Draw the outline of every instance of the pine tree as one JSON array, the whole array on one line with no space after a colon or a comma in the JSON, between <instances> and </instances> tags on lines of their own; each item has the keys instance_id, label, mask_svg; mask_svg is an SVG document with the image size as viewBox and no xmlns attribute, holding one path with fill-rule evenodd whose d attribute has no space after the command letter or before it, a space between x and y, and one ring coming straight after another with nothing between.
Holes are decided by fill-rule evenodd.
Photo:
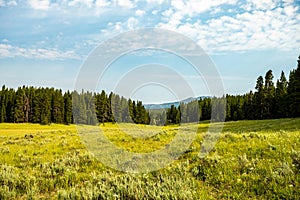
<instances>
[{"instance_id":1,"label":"pine tree","mask_svg":"<svg viewBox=\"0 0 300 200\"><path fill-rule=\"evenodd\" d=\"M4 84L2 87L2 90L0 92L0 123L5 122L6 120L6 89Z\"/></svg>"},{"instance_id":2,"label":"pine tree","mask_svg":"<svg viewBox=\"0 0 300 200\"><path fill-rule=\"evenodd\" d=\"M40 107L40 112L41 116L40 123L45 125L51 123L51 91L53 91L53 88L42 88L41 92Z\"/></svg>"},{"instance_id":3,"label":"pine tree","mask_svg":"<svg viewBox=\"0 0 300 200\"><path fill-rule=\"evenodd\" d=\"M72 123L73 123L72 114L72 95L68 90L64 95L63 97L64 101L64 123L68 125Z\"/></svg>"},{"instance_id":4,"label":"pine tree","mask_svg":"<svg viewBox=\"0 0 300 200\"><path fill-rule=\"evenodd\" d=\"M109 115L108 106L108 99L106 94L104 90L103 90L100 95L96 95L96 104L95 102L96 112L97 118L99 122L104 124L106 121L107 123L109 118L108 113Z\"/></svg>"},{"instance_id":5,"label":"pine tree","mask_svg":"<svg viewBox=\"0 0 300 200\"><path fill-rule=\"evenodd\" d=\"M270 70L266 73L265 78L265 85L264 89L265 95L265 102L266 112L264 116L265 120L267 117L267 119L274 118L274 116L273 111L275 110L274 106L275 90L274 84L273 81L274 76L273 75L272 70Z\"/></svg>"},{"instance_id":6,"label":"pine tree","mask_svg":"<svg viewBox=\"0 0 300 200\"><path fill-rule=\"evenodd\" d=\"M291 117L300 117L300 55L298 58L298 65L296 70L291 71L289 79L288 92L289 111Z\"/></svg>"},{"instance_id":7,"label":"pine tree","mask_svg":"<svg viewBox=\"0 0 300 200\"><path fill-rule=\"evenodd\" d=\"M72 106L73 110L74 122L77 124L87 124L87 120L86 105L84 97L84 92L83 92L80 94L76 91L73 92L72 101Z\"/></svg>"},{"instance_id":8,"label":"pine tree","mask_svg":"<svg viewBox=\"0 0 300 200\"><path fill-rule=\"evenodd\" d=\"M25 122L24 104L24 103L26 99L25 92L23 89L24 88L19 87L16 93L16 96L14 104L14 122L19 123Z\"/></svg>"},{"instance_id":9,"label":"pine tree","mask_svg":"<svg viewBox=\"0 0 300 200\"><path fill-rule=\"evenodd\" d=\"M287 80L283 71L282 70L281 75L279 80L277 80L276 87L275 104L274 109L276 109L276 112L275 117L278 118L284 118L288 116L288 107L286 102L287 100L287 88L288 84Z\"/></svg>"},{"instance_id":10,"label":"pine tree","mask_svg":"<svg viewBox=\"0 0 300 200\"><path fill-rule=\"evenodd\" d=\"M113 121L117 122L121 122L122 120L121 102L121 100L119 96L120 95L116 95L112 93L111 94L110 96L111 100L111 105L112 115Z\"/></svg>"},{"instance_id":11,"label":"pine tree","mask_svg":"<svg viewBox=\"0 0 300 200\"><path fill-rule=\"evenodd\" d=\"M264 85L264 81L262 76L259 76L257 80L256 86L255 88L257 91L254 96L255 100L255 106L257 111L256 114L255 118L258 119L263 119L263 116L265 108L264 102L265 100Z\"/></svg>"},{"instance_id":12,"label":"pine tree","mask_svg":"<svg viewBox=\"0 0 300 200\"><path fill-rule=\"evenodd\" d=\"M249 92L249 93L245 95L245 101L243 106L243 110L245 118L246 119L250 120L254 119L255 114L254 101L254 96L252 91Z\"/></svg>"},{"instance_id":13,"label":"pine tree","mask_svg":"<svg viewBox=\"0 0 300 200\"><path fill-rule=\"evenodd\" d=\"M134 114L135 106L135 102L130 99L128 101L128 111L130 119L130 122L134 123L135 121L135 117L134 119L135 113Z\"/></svg>"},{"instance_id":14,"label":"pine tree","mask_svg":"<svg viewBox=\"0 0 300 200\"><path fill-rule=\"evenodd\" d=\"M56 123L63 123L64 119L64 101L63 97L62 92L61 90L55 90L52 92L51 105L51 122Z\"/></svg>"},{"instance_id":15,"label":"pine tree","mask_svg":"<svg viewBox=\"0 0 300 200\"><path fill-rule=\"evenodd\" d=\"M98 122L95 110L95 95L94 95L90 92L88 92L84 94L84 96L86 107L87 123L87 124L92 125L97 125L98 123Z\"/></svg>"},{"instance_id":16,"label":"pine tree","mask_svg":"<svg viewBox=\"0 0 300 200\"><path fill-rule=\"evenodd\" d=\"M130 121L132 124L132 121L130 117L129 110L129 101L128 101L123 97L121 97L120 104L121 115L122 119L121 117L121 122L125 122L129 123Z\"/></svg>"}]
</instances>

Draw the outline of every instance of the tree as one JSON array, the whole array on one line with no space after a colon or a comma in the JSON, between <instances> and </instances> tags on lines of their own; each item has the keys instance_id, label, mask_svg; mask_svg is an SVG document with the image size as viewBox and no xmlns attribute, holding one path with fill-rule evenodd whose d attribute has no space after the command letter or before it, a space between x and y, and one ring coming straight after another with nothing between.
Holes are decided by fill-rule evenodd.
<instances>
[{"instance_id":1,"label":"tree","mask_svg":"<svg viewBox=\"0 0 300 200\"><path fill-rule=\"evenodd\" d=\"M255 111L253 99L254 99L254 95L252 91L249 92L249 93L245 95L245 101L243 106L243 110L245 118L245 119L249 119L250 120L254 119L255 113L257 111Z\"/></svg>"},{"instance_id":2,"label":"tree","mask_svg":"<svg viewBox=\"0 0 300 200\"><path fill-rule=\"evenodd\" d=\"M73 94L72 103L74 119L74 122L78 124L87 124L87 118L86 107L86 103L84 97L84 93L83 91L80 95L77 91L74 91Z\"/></svg>"},{"instance_id":3,"label":"tree","mask_svg":"<svg viewBox=\"0 0 300 200\"><path fill-rule=\"evenodd\" d=\"M63 98L64 102L64 123L68 125L72 123L73 122L72 115L72 94L68 91L64 94Z\"/></svg>"},{"instance_id":4,"label":"tree","mask_svg":"<svg viewBox=\"0 0 300 200\"><path fill-rule=\"evenodd\" d=\"M27 108L28 104L27 98L24 90L24 86L23 88L19 87L16 93L16 96L14 104L14 122L19 123L25 122L26 119L24 118L26 117L25 112L29 111L28 110Z\"/></svg>"},{"instance_id":5,"label":"tree","mask_svg":"<svg viewBox=\"0 0 300 200\"><path fill-rule=\"evenodd\" d=\"M111 93L111 103L112 115L113 121L118 122L122 122L122 118L121 101L120 96L115 94Z\"/></svg>"},{"instance_id":6,"label":"tree","mask_svg":"<svg viewBox=\"0 0 300 200\"><path fill-rule=\"evenodd\" d=\"M288 84L287 80L283 71L282 70L281 75L279 80L277 80L276 86L275 99L275 103L274 110L276 107L276 112L275 117L278 118L283 118L288 116L288 107L286 101L287 103L287 88Z\"/></svg>"},{"instance_id":7,"label":"tree","mask_svg":"<svg viewBox=\"0 0 300 200\"><path fill-rule=\"evenodd\" d=\"M97 118L99 122L104 124L104 123L109 121L108 118L109 120L108 102L109 104L107 96L104 90L103 89L100 95L96 95L95 104Z\"/></svg>"},{"instance_id":8,"label":"tree","mask_svg":"<svg viewBox=\"0 0 300 200\"><path fill-rule=\"evenodd\" d=\"M175 124L180 123L180 111L173 105L170 106L172 107L167 110L167 124Z\"/></svg>"},{"instance_id":9,"label":"tree","mask_svg":"<svg viewBox=\"0 0 300 200\"><path fill-rule=\"evenodd\" d=\"M210 120L211 118L211 98L203 98L205 99L200 99L199 102L199 107L201 115L201 118L199 119L204 120Z\"/></svg>"},{"instance_id":10,"label":"tree","mask_svg":"<svg viewBox=\"0 0 300 200\"><path fill-rule=\"evenodd\" d=\"M273 111L275 110L274 106L275 90L274 84L273 81L274 76L273 75L272 70L270 70L266 73L265 78L265 85L264 89L265 97L265 106L266 112L264 116L264 118L271 119L269 118L274 118L274 116Z\"/></svg>"},{"instance_id":11,"label":"tree","mask_svg":"<svg viewBox=\"0 0 300 200\"><path fill-rule=\"evenodd\" d=\"M54 90L53 92L52 90L51 107L51 122L56 123L63 123L64 121L64 101L63 97L62 92L61 90Z\"/></svg>"},{"instance_id":12,"label":"tree","mask_svg":"<svg viewBox=\"0 0 300 200\"><path fill-rule=\"evenodd\" d=\"M296 70L291 71L289 79L288 92L289 111L292 118L293 117L300 117L300 55L298 58L298 65Z\"/></svg>"},{"instance_id":13,"label":"tree","mask_svg":"<svg viewBox=\"0 0 300 200\"><path fill-rule=\"evenodd\" d=\"M263 114L265 109L264 104L265 97L264 92L264 81L262 76L259 76L257 80L255 89L258 90L256 91L254 96L255 98L255 106L257 111L256 118L257 119L263 119Z\"/></svg>"},{"instance_id":14,"label":"tree","mask_svg":"<svg viewBox=\"0 0 300 200\"><path fill-rule=\"evenodd\" d=\"M6 89L4 84L2 87L2 90L0 92L0 123L5 122L6 120L6 92L7 94Z\"/></svg>"}]
</instances>

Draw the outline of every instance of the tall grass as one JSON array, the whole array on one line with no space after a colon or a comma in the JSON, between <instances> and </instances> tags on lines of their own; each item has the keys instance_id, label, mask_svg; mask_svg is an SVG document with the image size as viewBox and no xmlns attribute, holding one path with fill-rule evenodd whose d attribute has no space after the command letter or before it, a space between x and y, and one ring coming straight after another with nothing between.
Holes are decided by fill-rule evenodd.
<instances>
[{"instance_id":1,"label":"tall grass","mask_svg":"<svg viewBox=\"0 0 300 200\"><path fill-rule=\"evenodd\" d=\"M131 174L117 171L101 164L93 155L86 150L77 133L76 126L23 124L0 124L0 199L300 199L300 119L283 119L279 120L251 121L226 122L220 138L213 150L204 158L197 157L209 123L199 124L197 135L189 150L166 168L145 174ZM173 126L165 127L159 131L156 127L141 127L141 132L151 131L159 133L147 138L137 138L133 135L128 135L114 124L107 124L102 128L106 130L106 136L115 144L129 151L146 153L161 148L173 139L179 127ZM130 125L126 125L127 131L131 130Z\"/></svg>"}]
</instances>

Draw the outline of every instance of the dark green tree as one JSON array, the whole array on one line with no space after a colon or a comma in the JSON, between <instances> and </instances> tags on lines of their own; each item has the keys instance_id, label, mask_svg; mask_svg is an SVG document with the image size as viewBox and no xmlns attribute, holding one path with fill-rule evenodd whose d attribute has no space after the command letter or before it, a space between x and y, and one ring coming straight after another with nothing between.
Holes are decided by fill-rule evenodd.
<instances>
[{"instance_id":1,"label":"dark green tree","mask_svg":"<svg viewBox=\"0 0 300 200\"><path fill-rule=\"evenodd\" d=\"M22 89L20 86L16 92L16 97L14 103L14 122L19 123L27 122L25 121L28 120L28 108L29 104L28 97L27 98L25 92L25 88L24 85Z\"/></svg>"},{"instance_id":2,"label":"dark green tree","mask_svg":"<svg viewBox=\"0 0 300 200\"><path fill-rule=\"evenodd\" d=\"M275 98L275 89L273 81L274 76L273 75L272 70L270 70L266 73L265 78L265 85L264 89L265 97L265 108L264 119L267 119L274 118L274 114L273 113L275 110L274 106Z\"/></svg>"},{"instance_id":3,"label":"dark green tree","mask_svg":"<svg viewBox=\"0 0 300 200\"><path fill-rule=\"evenodd\" d=\"M72 123L73 123L72 108L72 94L68 91L64 94L63 98L64 102L64 123L68 125Z\"/></svg>"},{"instance_id":4,"label":"dark green tree","mask_svg":"<svg viewBox=\"0 0 300 200\"><path fill-rule=\"evenodd\" d=\"M81 94L80 94L76 91L74 91L72 97L72 105L74 118L74 122L78 124L87 124L86 101L85 103L84 94L83 90Z\"/></svg>"},{"instance_id":5,"label":"dark green tree","mask_svg":"<svg viewBox=\"0 0 300 200\"><path fill-rule=\"evenodd\" d=\"M290 116L293 117L300 117L300 57L299 55L297 63L298 61L297 69L291 71L289 78L288 91L288 99Z\"/></svg>"},{"instance_id":6,"label":"dark green tree","mask_svg":"<svg viewBox=\"0 0 300 200\"><path fill-rule=\"evenodd\" d=\"M255 117L257 119L263 119L265 108L265 98L264 85L264 81L262 76L259 76L257 80L255 88L258 91L256 91L254 96L255 100L255 106L257 111Z\"/></svg>"},{"instance_id":7,"label":"dark green tree","mask_svg":"<svg viewBox=\"0 0 300 200\"><path fill-rule=\"evenodd\" d=\"M274 110L275 114L275 118L284 118L288 116L288 111L287 96L287 92L288 82L283 71L282 70L281 75L279 81L278 79L276 84L275 101Z\"/></svg>"},{"instance_id":8,"label":"dark green tree","mask_svg":"<svg viewBox=\"0 0 300 200\"><path fill-rule=\"evenodd\" d=\"M51 122L56 123L64 123L64 101L63 97L62 92L61 90L54 90L52 91L51 106Z\"/></svg>"}]
</instances>

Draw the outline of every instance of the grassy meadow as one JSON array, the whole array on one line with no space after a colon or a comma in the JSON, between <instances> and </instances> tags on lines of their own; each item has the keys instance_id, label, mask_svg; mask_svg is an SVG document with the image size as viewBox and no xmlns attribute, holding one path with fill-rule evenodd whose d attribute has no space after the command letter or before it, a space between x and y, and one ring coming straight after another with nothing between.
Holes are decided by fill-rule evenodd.
<instances>
[{"instance_id":1,"label":"grassy meadow","mask_svg":"<svg viewBox=\"0 0 300 200\"><path fill-rule=\"evenodd\" d=\"M105 166L96 159L93 154L87 151L78 133L75 125L61 125L53 124L49 125L27 124L0 124L0 199L300 199L300 119L280 119L278 120L246 121L226 122L219 140L211 152L203 158L198 157L202 142L208 129L209 123L204 121L196 127L197 135L189 150L178 159L163 169L143 174L137 173L124 173ZM138 129L132 129L132 135L125 134L131 131L131 125L126 125L126 132L114 124L105 124L105 126L101 125L106 135L115 145L132 152L145 153L160 149L173 140L179 125L161 127L140 125ZM151 135L146 138L134 136L140 132L147 132ZM184 125L188 132L190 125ZM149 132L159 132L153 135ZM90 127L86 127L87 133Z\"/></svg>"}]
</instances>

